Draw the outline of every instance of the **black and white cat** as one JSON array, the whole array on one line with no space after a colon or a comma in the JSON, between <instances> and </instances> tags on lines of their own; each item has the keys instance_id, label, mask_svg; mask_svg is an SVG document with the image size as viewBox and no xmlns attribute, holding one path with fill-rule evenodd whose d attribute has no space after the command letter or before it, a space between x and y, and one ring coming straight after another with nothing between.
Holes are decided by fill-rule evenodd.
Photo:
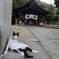
<instances>
[{"instance_id":1,"label":"black and white cat","mask_svg":"<svg viewBox=\"0 0 59 59\"><path fill-rule=\"evenodd\" d=\"M18 42L17 40L19 36L19 32L17 33L16 33L13 31L12 37L11 35L8 41L8 43L6 49L4 53L5 55L8 51L8 49L10 49L19 53L23 56L27 57L28 58L33 58L33 56L29 56L27 53L27 51L34 52L34 53L38 53L38 51L32 49L27 45L23 43Z\"/></svg>"}]
</instances>

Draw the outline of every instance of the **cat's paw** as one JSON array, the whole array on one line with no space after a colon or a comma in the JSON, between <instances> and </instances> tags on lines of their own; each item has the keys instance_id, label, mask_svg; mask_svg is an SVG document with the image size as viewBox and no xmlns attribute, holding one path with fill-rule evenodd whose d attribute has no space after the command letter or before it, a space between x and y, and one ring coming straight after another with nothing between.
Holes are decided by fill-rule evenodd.
<instances>
[{"instance_id":1,"label":"cat's paw","mask_svg":"<svg viewBox=\"0 0 59 59\"><path fill-rule=\"evenodd\" d=\"M34 53L38 53L38 51L34 50L33 51Z\"/></svg>"},{"instance_id":2,"label":"cat's paw","mask_svg":"<svg viewBox=\"0 0 59 59\"><path fill-rule=\"evenodd\" d=\"M8 52L6 51L3 53L6 54Z\"/></svg>"},{"instance_id":3,"label":"cat's paw","mask_svg":"<svg viewBox=\"0 0 59 59\"><path fill-rule=\"evenodd\" d=\"M23 57L24 55L23 51L22 53L21 53Z\"/></svg>"}]
</instances>

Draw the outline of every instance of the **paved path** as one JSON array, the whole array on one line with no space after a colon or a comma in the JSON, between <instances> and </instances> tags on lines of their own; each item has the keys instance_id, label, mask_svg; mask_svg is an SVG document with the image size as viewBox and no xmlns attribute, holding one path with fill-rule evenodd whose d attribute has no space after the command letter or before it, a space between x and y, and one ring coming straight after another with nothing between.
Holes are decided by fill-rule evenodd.
<instances>
[{"instance_id":1,"label":"paved path","mask_svg":"<svg viewBox=\"0 0 59 59\"><path fill-rule=\"evenodd\" d=\"M52 29L39 27L28 27L32 33L33 33L43 46L52 58L53 59L59 59L59 29Z\"/></svg>"},{"instance_id":2,"label":"paved path","mask_svg":"<svg viewBox=\"0 0 59 59\"><path fill-rule=\"evenodd\" d=\"M20 36L18 40L19 41L21 41L25 43L31 47L31 48L39 51L39 53L35 53L31 55L34 55L34 58L32 59L51 59L51 58L45 50L40 43L41 42L38 42L37 38L36 38L28 28L29 27L23 26L12 26L12 31L19 32L20 32ZM30 55L32 54L30 53L29 53Z\"/></svg>"}]
</instances>

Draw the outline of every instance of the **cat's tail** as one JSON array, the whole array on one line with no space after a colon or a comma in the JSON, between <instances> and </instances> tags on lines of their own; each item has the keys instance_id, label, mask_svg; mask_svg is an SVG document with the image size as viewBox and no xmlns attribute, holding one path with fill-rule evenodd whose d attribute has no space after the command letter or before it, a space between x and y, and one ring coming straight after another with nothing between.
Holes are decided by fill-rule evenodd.
<instances>
[{"instance_id":1,"label":"cat's tail","mask_svg":"<svg viewBox=\"0 0 59 59\"><path fill-rule=\"evenodd\" d=\"M38 53L38 51L34 50L31 51L34 53Z\"/></svg>"}]
</instances>

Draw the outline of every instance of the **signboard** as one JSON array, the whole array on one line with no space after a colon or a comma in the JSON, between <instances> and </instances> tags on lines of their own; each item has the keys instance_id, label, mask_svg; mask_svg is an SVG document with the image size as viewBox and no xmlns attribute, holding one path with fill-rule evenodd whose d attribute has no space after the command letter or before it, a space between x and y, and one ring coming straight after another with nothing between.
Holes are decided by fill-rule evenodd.
<instances>
[{"instance_id":1,"label":"signboard","mask_svg":"<svg viewBox=\"0 0 59 59\"><path fill-rule=\"evenodd\" d=\"M30 19L37 20L38 18L38 16L36 15L30 14L26 14L25 17L25 19Z\"/></svg>"}]
</instances>

